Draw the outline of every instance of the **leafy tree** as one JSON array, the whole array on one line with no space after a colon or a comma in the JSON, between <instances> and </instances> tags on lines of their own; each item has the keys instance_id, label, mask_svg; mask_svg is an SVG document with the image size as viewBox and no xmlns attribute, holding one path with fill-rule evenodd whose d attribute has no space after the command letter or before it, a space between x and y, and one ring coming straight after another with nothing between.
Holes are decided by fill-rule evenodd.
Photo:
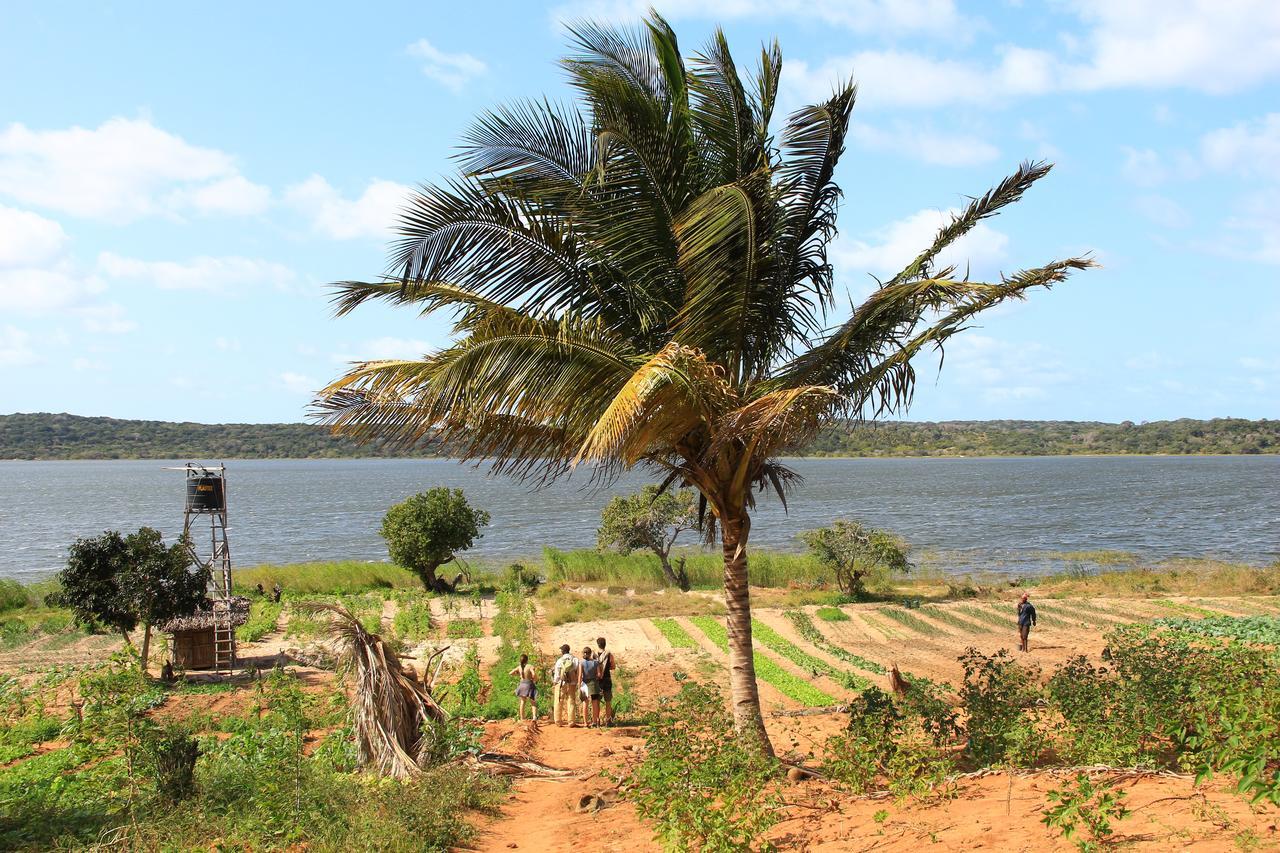
<instances>
[{"instance_id":1,"label":"leafy tree","mask_svg":"<svg viewBox=\"0 0 1280 853\"><path fill-rule=\"evenodd\" d=\"M436 487L392 506L383 518L380 533L387 543L390 558L396 563L416 573L428 591L439 591L441 582L435 575L439 567L453 561L457 552L468 549L482 534L479 529L489 524L490 517L487 511L470 507L462 490Z\"/></svg>"},{"instance_id":2,"label":"leafy tree","mask_svg":"<svg viewBox=\"0 0 1280 853\"><path fill-rule=\"evenodd\" d=\"M613 548L625 556L636 550L650 550L657 556L667 581L685 591L690 588L684 558L677 558L674 568L670 556L671 550L680 533L698 527L695 492L683 489L673 493L669 491L659 493L658 487L651 485L636 494L614 497L602 511L601 524L597 532L597 545L600 550Z\"/></svg>"},{"instance_id":3,"label":"leafy tree","mask_svg":"<svg viewBox=\"0 0 1280 853\"><path fill-rule=\"evenodd\" d=\"M866 596L868 580L883 582L892 574L909 572L908 545L900 538L888 531L866 527L858 522L840 520L828 527L806 531L800 537L817 559L833 571L837 584L846 595L859 599Z\"/></svg>"},{"instance_id":4,"label":"leafy tree","mask_svg":"<svg viewBox=\"0 0 1280 853\"><path fill-rule=\"evenodd\" d=\"M940 346L988 308L1062 281L1092 263L1078 257L1011 274L993 283L974 282L937 260L946 247L1023 194L1051 168L1030 162L956 214L905 268L885 281L843 322L831 328L825 319L838 300L826 246L835 235L840 189L834 181L855 98L853 83L840 84L828 100L793 112L778 138L771 127L782 65L777 44L762 51L755 73L743 81L721 32L686 63L669 24L655 13L636 31L583 22L571 27L573 53L562 63L581 102L577 108L533 100L484 114L464 137L459 178L414 193L400 217L386 281L339 283L335 299L339 315L371 300L455 312L457 340L420 360L383 360L357 364L321 392L317 415L342 435L412 447L426 440L442 441L464 459L489 459L495 471L546 481L586 463L604 480L640 464L699 491L722 543L734 716L738 730L770 748L761 713L752 655L747 553L755 491L771 487L780 494L796 479L781 458L810 441L824 424L839 418L868 419L905 410L913 396L915 355Z\"/></svg>"},{"instance_id":5,"label":"leafy tree","mask_svg":"<svg viewBox=\"0 0 1280 853\"><path fill-rule=\"evenodd\" d=\"M66 568L59 574L61 603L70 608L79 624L99 624L119 631L131 647L129 633L141 623L144 631L140 655L144 672L147 666L153 625L195 612L205 600L209 579L208 568L192 571L189 553L184 541L165 547L160 531L145 526L125 537L116 531L107 531L98 537L78 540L71 546Z\"/></svg>"}]
</instances>

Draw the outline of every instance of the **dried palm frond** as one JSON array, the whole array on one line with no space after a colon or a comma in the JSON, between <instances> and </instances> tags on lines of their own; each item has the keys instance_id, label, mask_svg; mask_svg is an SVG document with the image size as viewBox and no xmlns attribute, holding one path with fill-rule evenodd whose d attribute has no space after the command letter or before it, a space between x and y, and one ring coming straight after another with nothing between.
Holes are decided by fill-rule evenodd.
<instances>
[{"instance_id":1,"label":"dried palm frond","mask_svg":"<svg viewBox=\"0 0 1280 853\"><path fill-rule=\"evenodd\" d=\"M312 614L327 611L331 614L330 636L341 645L343 658L353 669L355 686L353 701L354 727L359 765L394 778L407 778L420 772L418 759L424 724L429 721L439 722L447 719L447 714L436 702L429 691L401 662L397 654L378 635L367 632L359 619L343 606L324 603L308 603L301 607Z\"/></svg>"}]
</instances>

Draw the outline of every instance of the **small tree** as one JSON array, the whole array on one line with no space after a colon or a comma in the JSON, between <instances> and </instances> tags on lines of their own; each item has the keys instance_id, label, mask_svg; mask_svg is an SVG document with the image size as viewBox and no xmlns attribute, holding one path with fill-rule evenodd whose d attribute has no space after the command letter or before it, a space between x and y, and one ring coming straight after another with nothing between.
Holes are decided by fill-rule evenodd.
<instances>
[{"instance_id":1,"label":"small tree","mask_svg":"<svg viewBox=\"0 0 1280 853\"><path fill-rule=\"evenodd\" d=\"M436 487L392 506L383 518L380 533L387 543L389 555L393 561L417 574L428 591L440 591L442 582L437 579L436 572L439 567L454 560L457 552L470 548L475 540L482 537L480 529L490 522L489 512L469 506L462 490Z\"/></svg>"},{"instance_id":2,"label":"small tree","mask_svg":"<svg viewBox=\"0 0 1280 853\"><path fill-rule=\"evenodd\" d=\"M819 561L833 570L837 584L844 593L854 598L866 597L868 580L879 582L887 581L891 574L908 572L911 567L908 558L909 546L899 537L889 531L870 528L858 522L839 520L829 527L803 532L800 537Z\"/></svg>"},{"instance_id":3,"label":"small tree","mask_svg":"<svg viewBox=\"0 0 1280 853\"><path fill-rule=\"evenodd\" d=\"M60 599L73 613L77 622L83 625L97 624L120 632L127 644L133 646L128 633L141 623L144 627L141 655L142 667L146 671L152 625L195 612L204 601L209 581L208 569L193 571L185 544L181 542L166 547L158 530L145 527L125 537L117 531L108 531L97 537L78 540L71 546L66 567L59 576L62 591Z\"/></svg>"},{"instance_id":4,"label":"small tree","mask_svg":"<svg viewBox=\"0 0 1280 853\"><path fill-rule=\"evenodd\" d=\"M191 557L184 541L166 547L158 530L144 526L137 532L124 538L128 550L127 565L118 582L123 605L131 611L144 628L141 655L143 670L147 670L152 626L193 613L205 602L210 578L208 566L193 570Z\"/></svg>"},{"instance_id":5,"label":"small tree","mask_svg":"<svg viewBox=\"0 0 1280 853\"><path fill-rule=\"evenodd\" d=\"M671 550L680 532L698 528L694 491L686 489L659 494L658 486L649 485L637 494L614 497L603 510L596 544L599 550L613 549L625 556L637 550L650 550L658 557L663 573L669 583L687 591L690 586L683 556L677 559L674 568L670 556Z\"/></svg>"}]
</instances>

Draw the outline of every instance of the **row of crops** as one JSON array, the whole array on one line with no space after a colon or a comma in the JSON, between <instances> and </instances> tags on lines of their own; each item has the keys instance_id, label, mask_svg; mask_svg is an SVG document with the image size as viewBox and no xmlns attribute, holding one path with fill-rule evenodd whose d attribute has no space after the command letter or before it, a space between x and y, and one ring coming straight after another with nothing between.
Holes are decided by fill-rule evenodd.
<instances>
[{"instance_id":1,"label":"row of crops","mask_svg":"<svg viewBox=\"0 0 1280 853\"><path fill-rule=\"evenodd\" d=\"M1200 636L1229 639L1254 644L1280 646L1280 617L1259 615L1253 616L1211 616L1202 618L1168 617L1155 620L1156 625L1180 632Z\"/></svg>"}]
</instances>

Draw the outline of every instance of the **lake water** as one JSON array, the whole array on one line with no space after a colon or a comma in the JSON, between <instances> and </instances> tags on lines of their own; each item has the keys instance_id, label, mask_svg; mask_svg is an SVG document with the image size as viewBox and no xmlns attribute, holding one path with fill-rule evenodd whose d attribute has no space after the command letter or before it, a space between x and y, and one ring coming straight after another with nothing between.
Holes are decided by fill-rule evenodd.
<instances>
[{"instance_id":1,"label":"lake water","mask_svg":"<svg viewBox=\"0 0 1280 853\"><path fill-rule=\"evenodd\" d=\"M805 478L785 513L776 499L764 496L752 522L752 545L798 550L798 532L849 517L895 530L948 571L996 570L1032 574L1058 565L1046 551L1130 550L1151 558L1208 555L1259 563L1280 557L1280 456L1255 457L1066 457L978 459L795 459L789 464ZM573 479L539 491L449 460L253 460L227 463L232 553L235 564L341 559L384 560L387 552L375 531L388 505L436 484L464 488L472 504L489 510L493 521L471 556L484 560L538 558L544 545L566 548L593 547L600 509L611 494L632 490L648 481L637 474L600 493ZM183 474L162 469L177 462L144 461L0 462L0 575L30 582L58 571L70 541L109 529L132 530L148 524L171 536L182 529Z\"/></svg>"}]
</instances>

